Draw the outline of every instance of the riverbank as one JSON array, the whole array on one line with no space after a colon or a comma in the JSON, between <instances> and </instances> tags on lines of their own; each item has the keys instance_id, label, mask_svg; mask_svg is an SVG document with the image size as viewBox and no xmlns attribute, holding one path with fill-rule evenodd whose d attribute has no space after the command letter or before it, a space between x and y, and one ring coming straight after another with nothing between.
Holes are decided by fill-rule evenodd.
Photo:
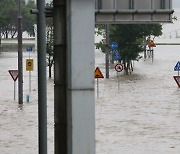
<instances>
[{"instance_id":1,"label":"riverbank","mask_svg":"<svg viewBox=\"0 0 180 154\"><path fill-rule=\"evenodd\" d=\"M2 39L1 42L0 51L3 52L17 52L18 50L18 42L17 38L13 39ZM37 51L37 47L35 38L23 38L22 43L22 51L26 51L26 48L29 46L31 46L33 50L33 51Z\"/></svg>"}]
</instances>

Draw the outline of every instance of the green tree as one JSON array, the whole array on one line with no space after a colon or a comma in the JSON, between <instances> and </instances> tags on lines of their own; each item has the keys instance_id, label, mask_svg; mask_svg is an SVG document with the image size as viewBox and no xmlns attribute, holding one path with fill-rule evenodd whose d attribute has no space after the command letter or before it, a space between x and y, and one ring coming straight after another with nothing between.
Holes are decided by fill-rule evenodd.
<instances>
[{"instance_id":1,"label":"green tree","mask_svg":"<svg viewBox=\"0 0 180 154\"><path fill-rule=\"evenodd\" d=\"M23 8L22 12L23 18L22 22L23 21L22 25L23 23L23 31L26 31L30 36L34 36L35 35L34 32L34 24L36 24L36 16L31 14L30 11L31 9L36 8L35 1L33 0L29 0L28 2L23 5L22 4Z\"/></svg>"},{"instance_id":2,"label":"green tree","mask_svg":"<svg viewBox=\"0 0 180 154\"><path fill-rule=\"evenodd\" d=\"M46 43L47 57L47 61L49 69L49 77L50 79L52 75L51 74L52 67L54 62L54 39L53 35L54 35L53 31L54 33L53 29L54 31L53 24L53 18L49 17L50 18L46 18ZM53 3L51 2L49 3L48 4L47 2L46 7L52 7L53 5Z\"/></svg>"},{"instance_id":3,"label":"green tree","mask_svg":"<svg viewBox=\"0 0 180 154\"><path fill-rule=\"evenodd\" d=\"M54 61L53 55L54 57L54 51L53 53L54 49L54 43L53 30L53 26L49 26L51 27L47 27L47 34L46 45L47 55L47 59L49 70L49 78L51 78L51 72Z\"/></svg>"},{"instance_id":4,"label":"green tree","mask_svg":"<svg viewBox=\"0 0 180 154\"><path fill-rule=\"evenodd\" d=\"M126 71L127 74L129 69L130 70L131 65L131 61L139 59L139 53L143 51L144 39L145 37L150 36L157 36L162 35L162 26L159 24L141 24L143 25L131 24L125 25L121 24L123 25L111 25L110 28L109 42L117 42L118 44L118 49L117 49L121 56L121 61L124 65L124 68ZM102 41L98 43L97 42L96 47L101 49L104 53L105 49L105 46L103 42ZM98 29L97 33L99 34L103 34L104 32L104 27L105 26L101 25L96 27L98 27Z\"/></svg>"},{"instance_id":5,"label":"green tree","mask_svg":"<svg viewBox=\"0 0 180 154\"><path fill-rule=\"evenodd\" d=\"M1 0L0 3L0 23L1 37L9 38L8 37L10 36L11 38L15 38L13 37L17 36L17 26L18 8L18 1L16 0ZM30 14L30 9L35 8L35 4L33 0L29 0L26 4L25 0L22 0L21 2L22 18L22 22L23 32L26 31L31 35L34 35L34 30L33 26L35 23L35 16Z\"/></svg>"},{"instance_id":6,"label":"green tree","mask_svg":"<svg viewBox=\"0 0 180 154\"><path fill-rule=\"evenodd\" d=\"M4 34L4 36L7 35L6 28L7 30L7 26L8 28L10 23L11 23L11 14L9 13L14 13L15 5L15 1L13 0L1 0L0 3L0 46L1 44L1 39Z\"/></svg>"}]
</instances>

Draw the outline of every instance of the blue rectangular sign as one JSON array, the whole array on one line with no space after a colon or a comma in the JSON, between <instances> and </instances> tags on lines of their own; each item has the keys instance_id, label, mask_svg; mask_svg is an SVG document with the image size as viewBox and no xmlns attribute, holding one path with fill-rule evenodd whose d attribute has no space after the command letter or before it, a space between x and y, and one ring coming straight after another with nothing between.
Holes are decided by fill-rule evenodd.
<instances>
[{"instance_id":1,"label":"blue rectangular sign","mask_svg":"<svg viewBox=\"0 0 180 154\"><path fill-rule=\"evenodd\" d=\"M27 51L31 52L32 50L32 46L27 46L26 49Z\"/></svg>"}]
</instances>

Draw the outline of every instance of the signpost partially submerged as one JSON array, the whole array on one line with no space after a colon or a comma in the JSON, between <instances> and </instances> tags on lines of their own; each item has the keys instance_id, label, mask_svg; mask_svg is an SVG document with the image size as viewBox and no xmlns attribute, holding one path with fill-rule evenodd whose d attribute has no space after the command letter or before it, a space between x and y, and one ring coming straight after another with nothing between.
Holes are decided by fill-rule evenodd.
<instances>
[{"instance_id":1,"label":"signpost partially submerged","mask_svg":"<svg viewBox=\"0 0 180 154\"><path fill-rule=\"evenodd\" d=\"M104 78L103 74L102 73L99 68L100 67L96 67L95 72L94 71L95 75L94 73L96 80L97 78L97 98L99 98L99 84L98 79L100 78Z\"/></svg>"},{"instance_id":2,"label":"signpost partially submerged","mask_svg":"<svg viewBox=\"0 0 180 154\"><path fill-rule=\"evenodd\" d=\"M173 77L177 84L180 89L180 78L179 74L180 68L180 61L178 61L175 66L174 69L174 71L178 71L178 75L177 76L173 76Z\"/></svg>"},{"instance_id":3,"label":"signpost partially submerged","mask_svg":"<svg viewBox=\"0 0 180 154\"><path fill-rule=\"evenodd\" d=\"M115 69L117 72L118 86L118 91L120 87L119 80L119 74L122 70L123 72L123 65L119 63L118 63L115 65Z\"/></svg>"},{"instance_id":4,"label":"signpost partially submerged","mask_svg":"<svg viewBox=\"0 0 180 154\"><path fill-rule=\"evenodd\" d=\"M10 70L8 71L12 78L14 82L14 99L15 101L16 88L16 81L18 77L18 70Z\"/></svg>"},{"instance_id":5,"label":"signpost partially submerged","mask_svg":"<svg viewBox=\"0 0 180 154\"><path fill-rule=\"evenodd\" d=\"M26 49L28 53L29 51L29 59L26 59L26 71L29 71L29 93L30 94L26 95L26 102L28 103L30 99L31 87L31 71L33 71L34 64L33 59L30 58L30 54L33 50L32 51L32 46L27 46Z\"/></svg>"},{"instance_id":6,"label":"signpost partially submerged","mask_svg":"<svg viewBox=\"0 0 180 154\"><path fill-rule=\"evenodd\" d=\"M175 66L174 69L174 71L178 71L178 75L179 77L180 65L180 61L178 61Z\"/></svg>"},{"instance_id":7,"label":"signpost partially submerged","mask_svg":"<svg viewBox=\"0 0 180 154\"><path fill-rule=\"evenodd\" d=\"M173 76L173 77L177 84L180 89L180 76Z\"/></svg>"}]
</instances>

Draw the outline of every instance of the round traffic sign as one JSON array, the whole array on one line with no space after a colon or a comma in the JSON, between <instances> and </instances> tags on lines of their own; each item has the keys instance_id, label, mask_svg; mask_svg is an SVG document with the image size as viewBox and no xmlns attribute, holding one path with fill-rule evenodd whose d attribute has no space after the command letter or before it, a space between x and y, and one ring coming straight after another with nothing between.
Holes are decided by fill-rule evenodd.
<instances>
[{"instance_id":1,"label":"round traffic sign","mask_svg":"<svg viewBox=\"0 0 180 154\"><path fill-rule=\"evenodd\" d=\"M120 52L115 52L113 56L114 60L119 60L121 57L119 53Z\"/></svg>"},{"instance_id":2,"label":"round traffic sign","mask_svg":"<svg viewBox=\"0 0 180 154\"><path fill-rule=\"evenodd\" d=\"M32 66L32 62L28 62L28 66Z\"/></svg>"},{"instance_id":3,"label":"round traffic sign","mask_svg":"<svg viewBox=\"0 0 180 154\"><path fill-rule=\"evenodd\" d=\"M118 43L116 42L111 42L110 46L112 50L116 50L118 47Z\"/></svg>"},{"instance_id":4,"label":"round traffic sign","mask_svg":"<svg viewBox=\"0 0 180 154\"><path fill-rule=\"evenodd\" d=\"M115 69L117 72L121 72L123 69L123 65L121 64L116 64L115 67Z\"/></svg>"}]
</instances>

